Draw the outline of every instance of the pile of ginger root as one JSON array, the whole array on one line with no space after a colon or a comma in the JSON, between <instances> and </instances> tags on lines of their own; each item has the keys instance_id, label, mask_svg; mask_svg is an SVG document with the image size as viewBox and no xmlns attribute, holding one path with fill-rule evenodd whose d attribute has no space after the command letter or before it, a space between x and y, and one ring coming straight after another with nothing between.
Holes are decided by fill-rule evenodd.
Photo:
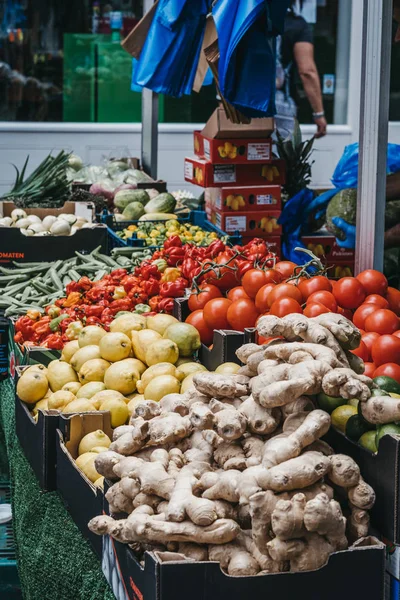
<instances>
[{"instance_id":1,"label":"pile of ginger root","mask_svg":"<svg viewBox=\"0 0 400 600\"><path fill-rule=\"evenodd\" d=\"M362 363L348 351L358 346L361 335L351 322L338 314L324 314L312 319L296 314L281 318L266 316L259 320L258 333L266 337L281 336L266 345L246 344L236 352L243 365L236 375L227 375L205 372L197 373L193 379L194 386L183 395L169 394L158 403L148 400L138 404L129 424L115 429L111 448L95 457L96 470L112 484L106 494L111 516L97 516L89 522L90 530L100 535L109 535L140 553L147 550L171 553L181 560L218 561L225 572L232 576L246 576L289 571L296 572L318 569L326 563L331 553L346 549L368 534L370 510L375 502L375 492L361 477L359 467L351 457L338 454L321 438L330 428L330 414L316 408L313 396L323 391L328 395L368 400L373 381L362 375Z\"/></svg>"}]
</instances>

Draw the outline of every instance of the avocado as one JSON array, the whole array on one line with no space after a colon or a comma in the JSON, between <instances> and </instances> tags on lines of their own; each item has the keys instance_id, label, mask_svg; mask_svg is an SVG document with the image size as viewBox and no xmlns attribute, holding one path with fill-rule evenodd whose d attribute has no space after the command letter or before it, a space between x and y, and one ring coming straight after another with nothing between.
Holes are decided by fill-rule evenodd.
<instances>
[{"instance_id":1,"label":"avocado","mask_svg":"<svg viewBox=\"0 0 400 600\"><path fill-rule=\"evenodd\" d=\"M348 223L354 225L356 224L357 196L357 189L345 189L337 193L328 204L326 212L326 227L333 235L343 241L346 237L343 231L335 226L331 220L335 217L339 217L343 219Z\"/></svg>"},{"instance_id":2,"label":"avocado","mask_svg":"<svg viewBox=\"0 0 400 600\"><path fill-rule=\"evenodd\" d=\"M373 379L373 382L381 389L386 391L387 392L392 392L398 394L400 394L400 385L397 381L390 377L386 376L378 376Z\"/></svg>"}]
</instances>

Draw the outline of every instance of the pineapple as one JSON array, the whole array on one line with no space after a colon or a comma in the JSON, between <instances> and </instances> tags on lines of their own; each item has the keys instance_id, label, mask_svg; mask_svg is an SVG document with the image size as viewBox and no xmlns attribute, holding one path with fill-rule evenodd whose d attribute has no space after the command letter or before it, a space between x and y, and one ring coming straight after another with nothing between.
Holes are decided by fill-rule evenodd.
<instances>
[{"instance_id":1,"label":"pineapple","mask_svg":"<svg viewBox=\"0 0 400 600\"><path fill-rule=\"evenodd\" d=\"M284 201L289 199L307 186L311 180L311 171L313 163L310 159L313 149L314 137L302 143L300 127L296 120L295 128L292 139L283 139L277 130L277 149L280 158L286 161L286 182L283 188L283 197Z\"/></svg>"}]
</instances>

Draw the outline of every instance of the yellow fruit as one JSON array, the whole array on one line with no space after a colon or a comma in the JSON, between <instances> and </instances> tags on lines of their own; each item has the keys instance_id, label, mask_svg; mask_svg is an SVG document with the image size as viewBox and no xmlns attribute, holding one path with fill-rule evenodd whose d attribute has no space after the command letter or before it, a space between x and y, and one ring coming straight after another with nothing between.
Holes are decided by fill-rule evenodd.
<instances>
[{"instance_id":1,"label":"yellow fruit","mask_svg":"<svg viewBox=\"0 0 400 600\"><path fill-rule=\"evenodd\" d=\"M124 395L132 393L136 390L136 384L140 377L140 375L136 367L129 362L133 359L125 359L125 360L112 364L105 374L104 381L107 389L117 391Z\"/></svg>"},{"instance_id":2,"label":"yellow fruit","mask_svg":"<svg viewBox=\"0 0 400 600\"><path fill-rule=\"evenodd\" d=\"M31 371L31 372L23 374L19 380L17 386L17 394L22 401L28 404L34 404L44 398L48 390L49 383L47 377L42 373L38 371Z\"/></svg>"},{"instance_id":3,"label":"yellow fruit","mask_svg":"<svg viewBox=\"0 0 400 600\"><path fill-rule=\"evenodd\" d=\"M101 356L102 358L111 362L115 362L123 360L129 357L132 347L130 339L126 334L119 332L109 332L100 341L99 345Z\"/></svg>"},{"instance_id":4,"label":"yellow fruit","mask_svg":"<svg viewBox=\"0 0 400 600\"><path fill-rule=\"evenodd\" d=\"M102 337L106 334L105 330L100 327L93 325L83 328L79 334L78 339L79 347L82 348L86 346L93 345L98 345Z\"/></svg>"},{"instance_id":5,"label":"yellow fruit","mask_svg":"<svg viewBox=\"0 0 400 600\"><path fill-rule=\"evenodd\" d=\"M67 363L56 360L49 363L48 368L47 378L51 389L54 392L61 390L66 383L75 382L79 380L73 368Z\"/></svg>"},{"instance_id":6,"label":"yellow fruit","mask_svg":"<svg viewBox=\"0 0 400 600\"><path fill-rule=\"evenodd\" d=\"M188 390L193 387L194 387L193 380L193 378L196 373L192 373L185 378L182 383L180 393L183 394Z\"/></svg>"},{"instance_id":7,"label":"yellow fruit","mask_svg":"<svg viewBox=\"0 0 400 600\"><path fill-rule=\"evenodd\" d=\"M357 407L350 405L346 404L336 408L331 414L331 421L333 426L341 431L345 434L346 425L349 418L354 415L358 414L358 411Z\"/></svg>"},{"instance_id":8,"label":"yellow fruit","mask_svg":"<svg viewBox=\"0 0 400 600\"><path fill-rule=\"evenodd\" d=\"M179 322L176 318L171 315L163 314L158 314L156 315L147 317L147 328L157 332L162 336L169 325Z\"/></svg>"},{"instance_id":9,"label":"yellow fruit","mask_svg":"<svg viewBox=\"0 0 400 600\"><path fill-rule=\"evenodd\" d=\"M138 359L134 358L130 358L129 360L129 364L131 364L133 368L135 368L138 372L140 376L145 372L147 368L146 364L141 361Z\"/></svg>"},{"instance_id":10,"label":"yellow fruit","mask_svg":"<svg viewBox=\"0 0 400 600\"><path fill-rule=\"evenodd\" d=\"M34 372L39 372L47 376L47 369L44 365L40 364L36 364L38 365L33 365L28 368L24 371L24 374Z\"/></svg>"},{"instance_id":11,"label":"yellow fruit","mask_svg":"<svg viewBox=\"0 0 400 600\"><path fill-rule=\"evenodd\" d=\"M180 357L176 363L175 364L176 367L179 367L184 364L191 363L193 362L193 359L190 357Z\"/></svg>"},{"instance_id":12,"label":"yellow fruit","mask_svg":"<svg viewBox=\"0 0 400 600\"><path fill-rule=\"evenodd\" d=\"M107 389L100 392L99 392L90 398L91 403L99 403L99 406L104 402L109 399L117 399L121 400L126 401L124 396L119 392L114 390L109 390Z\"/></svg>"},{"instance_id":13,"label":"yellow fruit","mask_svg":"<svg viewBox=\"0 0 400 600\"><path fill-rule=\"evenodd\" d=\"M146 325L146 318L141 316L137 314L131 314L121 315L111 322L110 327L110 333L118 332L123 333L129 337L131 337L131 332L134 330L138 331L145 329Z\"/></svg>"},{"instance_id":14,"label":"yellow fruit","mask_svg":"<svg viewBox=\"0 0 400 600\"><path fill-rule=\"evenodd\" d=\"M93 381L81 386L81 387L76 394L77 398L81 398L90 399L96 394L106 389L105 383L97 381Z\"/></svg>"},{"instance_id":15,"label":"yellow fruit","mask_svg":"<svg viewBox=\"0 0 400 600\"><path fill-rule=\"evenodd\" d=\"M144 396L146 400L152 400L158 402L165 396L171 393L179 393L181 385L177 378L176 378L171 375L163 375L153 378L146 387L144 392Z\"/></svg>"},{"instance_id":16,"label":"yellow fruit","mask_svg":"<svg viewBox=\"0 0 400 600\"><path fill-rule=\"evenodd\" d=\"M48 408L51 410L58 410L63 408L72 401L76 400L76 397L72 392L60 390L52 394L52 395L48 400Z\"/></svg>"},{"instance_id":17,"label":"yellow fruit","mask_svg":"<svg viewBox=\"0 0 400 600\"><path fill-rule=\"evenodd\" d=\"M158 364L162 362L168 362L174 364L178 360L179 356L179 351L178 347L175 342L168 339L161 339L149 345L146 351L145 360L148 366L152 366Z\"/></svg>"},{"instance_id":18,"label":"yellow fruit","mask_svg":"<svg viewBox=\"0 0 400 600\"><path fill-rule=\"evenodd\" d=\"M187 363L181 364L179 368L177 370L177 378L182 381L183 380L188 376L197 372L203 372L208 370L205 367L199 363L195 362L189 362Z\"/></svg>"},{"instance_id":19,"label":"yellow fruit","mask_svg":"<svg viewBox=\"0 0 400 600\"><path fill-rule=\"evenodd\" d=\"M145 362L146 351L149 345L158 340L162 339L161 335L155 331L149 329L145 329L140 331L132 331L131 335L134 354L136 358L137 358L143 362Z\"/></svg>"},{"instance_id":20,"label":"yellow fruit","mask_svg":"<svg viewBox=\"0 0 400 600\"><path fill-rule=\"evenodd\" d=\"M94 359L100 359L101 355L100 350L98 345L88 345L75 352L70 361L70 363L74 370L79 373L80 370L85 362Z\"/></svg>"},{"instance_id":21,"label":"yellow fruit","mask_svg":"<svg viewBox=\"0 0 400 600\"><path fill-rule=\"evenodd\" d=\"M124 400L114 399L109 399L102 403L100 407L100 411L109 411L111 416L111 425L113 429L117 427L125 424L129 417L129 413L128 408Z\"/></svg>"},{"instance_id":22,"label":"yellow fruit","mask_svg":"<svg viewBox=\"0 0 400 600\"><path fill-rule=\"evenodd\" d=\"M62 387L62 391L65 391L70 392L75 395L77 395L78 392L81 387L82 387L80 383L78 382L69 382Z\"/></svg>"},{"instance_id":23,"label":"yellow fruit","mask_svg":"<svg viewBox=\"0 0 400 600\"><path fill-rule=\"evenodd\" d=\"M177 374L177 370L175 366L168 362L164 362L152 366L147 369L142 375L140 381L137 382L137 388L139 393L143 394L148 384L155 378L164 375L170 375L178 379Z\"/></svg>"},{"instance_id":24,"label":"yellow fruit","mask_svg":"<svg viewBox=\"0 0 400 600\"><path fill-rule=\"evenodd\" d=\"M99 358L95 359L89 360L85 362L79 372L79 378L82 383L86 383L94 381L99 381L103 382L106 371L110 367L110 363L102 359Z\"/></svg>"},{"instance_id":25,"label":"yellow fruit","mask_svg":"<svg viewBox=\"0 0 400 600\"><path fill-rule=\"evenodd\" d=\"M100 476L94 483L94 486L100 488L100 489L104 489L104 476Z\"/></svg>"},{"instance_id":26,"label":"yellow fruit","mask_svg":"<svg viewBox=\"0 0 400 600\"><path fill-rule=\"evenodd\" d=\"M91 452L93 447L103 447L107 448L110 446L111 442L110 438L101 430L96 430L85 435L81 440L78 449L78 454L81 455L88 452Z\"/></svg>"},{"instance_id":27,"label":"yellow fruit","mask_svg":"<svg viewBox=\"0 0 400 600\"><path fill-rule=\"evenodd\" d=\"M82 399L77 399L72 401L62 408L61 412L64 414L80 413L89 412L95 412L95 409L93 405L89 400L81 398Z\"/></svg>"},{"instance_id":28,"label":"yellow fruit","mask_svg":"<svg viewBox=\"0 0 400 600\"><path fill-rule=\"evenodd\" d=\"M190 356L201 347L200 335L197 329L188 323L179 323L170 325L163 334L164 339L169 339L175 342L178 347L180 356Z\"/></svg>"},{"instance_id":29,"label":"yellow fruit","mask_svg":"<svg viewBox=\"0 0 400 600\"><path fill-rule=\"evenodd\" d=\"M138 394L133 398L127 403L127 405L130 417L134 413L136 406L145 400L144 395Z\"/></svg>"},{"instance_id":30,"label":"yellow fruit","mask_svg":"<svg viewBox=\"0 0 400 600\"><path fill-rule=\"evenodd\" d=\"M232 362L228 362L220 365L215 369L215 373L224 374L236 374L240 368L240 365L237 364Z\"/></svg>"},{"instance_id":31,"label":"yellow fruit","mask_svg":"<svg viewBox=\"0 0 400 600\"><path fill-rule=\"evenodd\" d=\"M106 452L108 449L108 447L102 446L96 446L91 449L91 452L99 454L99 453Z\"/></svg>"},{"instance_id":32,"label":"yellow fruit","mask_svg":"<svg viewBox=\"0 0 400 600\"><path fill-rule=\"evenodd\" d=\"M400 398L400 394L395 393L391 392L389 392L389 395L393 398L399 399Z\"/></svg>"},{"instance_id":33,"label":"yellow fruit","mask_svg":"<svg viewBox=\"0 0 400 600\"><path fill-rule=\"evenodd\" d=\"M95 460L97 456L97 453L88 453L81 455L87 460L82 461L82 466L78 465L80 469L91 482L93 483L99 479L100 475L95 468ZM75 462L78 464L79 457L78 458Z\"/></svg>"},{"instance_id":34,"label":"yellow fruit","mask_svg":"<svg viewBox=\"0 0 400 600\"><path fill-rule=\"evenodd\" d=\"M67 362L68 364L75 353L75 352L79 350L80 346L78 340L72 340L65 345L62 351L61 358L61 360Z\"/></svg>"},{"instance_id":35,"label":"yellow fruit","mask_svg":"<svg viewBox=\"0 0 400 600\"><path fill-rule=\"evenodd\" d=\"M37 402L32 411L33 413L33 415L37 415L38 411L41 410L48 410L48 399L42 399Z\"/></svg>"},{"instance_id":36,"label":"yellow fruit","mask_svg":"<svg viewBox=\"0 0 400 600\"><path fill-rule=\"evenodd\" d=\"M83 454L79 455L75 461L79 469L83 469L82 468L91 458L95 458L97 454L95 453L87 452Z\"/></svg>"}]
</instances>

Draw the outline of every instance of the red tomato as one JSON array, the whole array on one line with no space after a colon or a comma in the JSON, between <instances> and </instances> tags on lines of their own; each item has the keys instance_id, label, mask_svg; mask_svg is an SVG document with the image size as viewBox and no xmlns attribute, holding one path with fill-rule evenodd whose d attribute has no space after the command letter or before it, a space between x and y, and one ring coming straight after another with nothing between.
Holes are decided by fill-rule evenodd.
<instances>
[{"instance_id":1,"label":"red tomato","mask_svg":"<svg viewBox=\"0 0 400 600\"><path fill-rule=\"evenodd\" d=\"M337 312L342 315L346 318L352 321L353 318L353 314L351 310L349 309L344 309L340 307L338 307L338 311Z\"/></svg>"},{"instance_id":2,"label":"red tomato","mask_svg":"<svg viewBox=\"0 0 400 600\"><path fill-rule=\"evenodd\" d=\"M380 335L378 333L374 332L367 332L362 334L362 340L367 347L369 352L370 357L371 356L372 348L373 343L378 339L379 339Z\"/></svg>"},{"instance_id":3,"label":"red tomato","mask_svg":"<svg viewBox=\"0 0 400 600\"><path fill-rule=\"evenodd\" d=\"M376 369L373 376L375 377L382 376L386 376L390 377L400 383L400 365L393 363L387 363L382 365Z\"/></svg>"},{"instance_id":4,"label":"red tomato","mask_svg":"<svg viewBox=\"0 0 400 600\"><path fill-rule=\"evenodd\" d=\"M376 369L376 365L372 362L364 362L364 363L365 368L364 375L368 377L373 378L374 374L374 372Z\"/></svg>"},{"instance_id":5,"label":"red tomato","mask_svg":"<svg viewBox=\"0 0 400 600\"><path fill-rule=\"evenodd\" d=\"M286 283L280 283L274 287L274 288L268 296L267 303L270 308L275 301L276 300L286 297L295 299L300 305L303 300L301 293L298 288L290 284Z\"/></svg>"},{"instance_id":6,"label":"red tomato","mask_svg":"<svg viewBox=\"0 0 400 600\"><path fill-rule=\"evenodd\" d=\"M320 315L321 314L329 313L333 311L331 311L325 306L317 302L313 303L307 303L306 307L304 309L303 314L309 318L312 318Z\"/></svg>"},{"instance_id":7,"label":"red tomato","mask_svg":"<svg viewBox=\"0 0 400 600\"><path fill-rule=\"evenodd\" d=\"M262 287L268 283L279 283L282 279L281 274L276 271L272 269L268 269L264 271L260 269L251 269L245 273L242 279L242 285L245 291L249 297L254 298L256 297L257 293Z\"/></svg>"},{"instance_id":8,"label":"red tomato","mask_svg":"<svg viewBox=\"0 0 400 600\"><path fill-rule=\"evenodd\" d=\"M368 269L360 273L356 278L363 286L367 294L375 294L384 295L388 287L388 282L385 276L381 272L372 269Z\"/></svg>"},{"instance_id":9,"label":"red tomato","mask_svg":"<svg viewBox=\"0 0 400 600\"><path fill-rule=\"evenodd\" d=\"M294 270L298 265L297 266L294 262L288 261L279 261L275 266L275 270L279 271L283 277L285 279L286 279L292 276L294 272Z\"/></svg>"},{"instance_id":10,"label":"red tomato","mask_svg":"<svg viewBox=\"0 0 400 600\"><path fill-rule=\"evenodd\" d=\"M204 308L204 319L207 326L212 330L217 329L230 329L229 324L227 319L227 315L228 309L232 303L230 299L224 298L214 298L207 303Z\"/></svg>"},{"instance_id":11,"label":"red tomato","mask_svg":"<svg viewBox=\"0 0 400 600\"><path fill-rule=\"evenodd\" d=\"M313 293L308 297L307 304L309 303L311 304L316 302L321 304L327 307L330 311L335 312L337 311L337 303L334 296L331 292L325 290L321 290Z\"/></svg>"},{"instance_id":12,"label":"red tomato","mask_svg":"<svg viewBox=\"0 0 400 600\"><path fill-rule=\"evenodd\" d=\"M378 367L388 362L395 363L400 365L400 339L393 335L383 335L373 342L371 354L373 361Z\"/></svg>"},{"instance_id":13,"label":"red tomato","mask_svg":"<svg viewBox=\"0 0 400 600\"><path fill-rule=\"evenodd\" d=\"M261 288L258 292L255 298L255 304L257 309L260 313L267 311L269 307L267 300L270 293L276 286L272 283L268 283Z\"/></svg>"},{"instance_id":14,"label":"red tomato","mask_svg":"<svg viewBox=\"0 0 400 600\"><path fill-rule=\"evenodd\" d=\"M234 301L242 298L249 299L249 297L242 286L237 286L229 291L227 294L227 298L231 300L232 302Z\"/></svg>"},{"instance_id":15,"label":"red tomato","mask_svg":"<svg viewBox=\"0 0 400 600\"><path fill-rule=\"evenodd\" d=\"M272 305L270 309L270 314L279 317L283 317L289 314L296 313L302 314L303 312L300 304L294 299L289 297L283 297L285 298L280 298L276 300Z\"/></svg>"},{"instance_id":16,"label":"red tomato","mask_svg":"<svg viewBox=\"0 0 400 600\"><path fill-rule=\"evenodd\" d=\"M242 331L246 328L254 327L259 314L253 301L249 299L240 299L231 303L227 312L227 319L229 324L232 329Z\"/></svg>"},{"instance_id":17,"label":"red tomato","mask_svg":"<svg viewBox=\"0 0 400 600\"><path fill-rule=\"evenodd\" d=\"M360 343L359 347L351 351L352 353L360 358L364 361L368 361L369 357L369 351L367 347L363 341L360 341Z\"/></svg>"},{"instance_id":18,"label":"red tomato","mask_svg":"<svg viewBox=\"0 0 400 600\"><path fill-rule=\"evenodd\" d=\"M331 292L332 290L332 285L328 278L323 276L316 276L309 279L305 279L298 284L298 287L305 301L309 296L315 292L319 291L324 290Z\"/></svg>"},{"instance_id":19,"label":"red tomato","mask_svg":"<svg viewBox=\"0 0 400 600\"><path fill-rule=\"evenodd\" d=\"M206 303L213 298L222 297L220 289L214 285L208 284L200 284L200 294L193 290L189 298L188 303L189 308L192 312L203 309Z\"/></svg>"},{"instance_id":20,"label":"red tomato","mask_svg":"<svg viewBox=\"0 0 400 600\"><path fill-rule=\"evenodd\" d=\"M363 304L358 307L353 316L353 321L354 325L360 329L364 329L365 325L365 321L367 317L371 314L375 312L380 309L374 304Z\"/></svg>"},{"instance_id":21,"label":"red tomato","mask_svg":"<svg viewBox=\"0 0 400 600\"><path fill-rule=\"evenodd\" d=\"M400 315L400 291L395 288L391 287L388 287L386 295L386 299L388 300L389 304L389 309L396 313L399 317Z\"/></svg>"},{"instance_id":22,"label":"red tomato","mask_svg":"<svg viewBox=\"0 0 400 600\"><path fill-rule=\"evenodd\" d=\"M354 309L361 305L366 297L366 293L361 283L356 278L350 277L344 277L337 282L333 289L333 294L339 306L349 309Z\"/></svg>"},{"instance_id":23,"label":"red tomato","mask_svg":"<svg viewBox=\"0 0 400 600\"><path fill-rule=\"evenodd\" d=\"M190 314L187 318L185 322L190 324L196 328L199 332L201 341L203 344L208 345L212 343L213 339L213 330L206 325L204 318L204 310L196 310Z\"/></svg>"},{"instance_id":24,"label":"red tomato","mask_svg":"<svg viewBox=\"0 0 400 600\"><path fill-rule=\"evenodd\" d=\"M384 297L379 295L380 294L371 294L366 297L364 304L374 304L379 306L382 308L389 308L389 303Z\"/></svg>"},{"instance_id":25,"label":"red tomato","mask_svg":"<svg viewBox=\"0 0 400 600\"><path fill-rule=\"evenodd\" d=\"M385 334L391 334L395 332L399 327L399 319L396 314L392 311L387 309L380 309L376 310L365 319L365 327L364 327L366 331L373 331L378 333L382 335Z\"/></svg>"},{"instance_id":26,"label":"red tomato","mask_svg":"<svg viewBox=\"0 0 400 600\"><path fill-rule=\"evenodd\" d=\"M239 283L237 276L238 262L234 259L232 260L232 253L228 251L220 254L213 262L220 266L215 272L211 271L205 275L205 281L212 283L220 289L225 290L230 289L238 285ZM211 265L210 261L205 261L203 264L203 268L207 268ZM223 266L228 263L227 267Z\"/></svg>"},{"instance_id":27,"label":"red tomato","mask_svg":"<svg viewBox=\"0 0 400 600\"><path fill-rule=\"evenodd\" d=\"M392 334L395 336L400 338L400 330L396 331Z\"/></svg>"}]
</instances>

